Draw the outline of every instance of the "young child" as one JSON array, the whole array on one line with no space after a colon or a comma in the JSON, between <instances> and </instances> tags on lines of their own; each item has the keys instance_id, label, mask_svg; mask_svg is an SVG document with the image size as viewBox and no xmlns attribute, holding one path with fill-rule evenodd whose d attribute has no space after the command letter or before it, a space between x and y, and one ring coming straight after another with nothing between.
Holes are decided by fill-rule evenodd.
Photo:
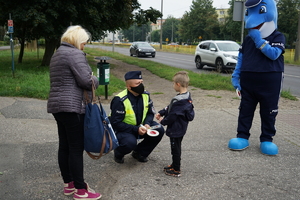
<instances>
[{"instance_id":1,"label":"young child","mask_svg":"<svg viewBox=\"0 0 300 200\"><path fill-rule=\"evenodd\" d=\"M178 177L181 175L180 169L181 153L181 143L184 135L185 135L188 125L188 123L194 119L194 107L192 103L191 95L187 88L189 83L189 77L187 72L183 71L178 71L173 77L173 87L176 92L179 92L171 101L169 105L165 108L159 111L155 116L157 120L159 120L162 125L167 125L166 135L170 137L171 150L172 158L172 164L164 167L164 171L166 175Z\"/></svg>"}]
</instances>

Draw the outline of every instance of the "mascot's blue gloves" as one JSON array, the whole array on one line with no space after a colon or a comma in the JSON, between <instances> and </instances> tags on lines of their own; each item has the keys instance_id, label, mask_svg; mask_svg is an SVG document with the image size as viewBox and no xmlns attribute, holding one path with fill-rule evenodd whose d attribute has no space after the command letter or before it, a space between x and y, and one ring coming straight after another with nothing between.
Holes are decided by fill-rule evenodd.
<instances>
[{"instance_id":1,"label":"mascot's blue gloves","mask_svg":"<svg viewBox=\"0 0 300 200\"><path fill-rule=\"evenodd\" d=\"M240 81L240 69L242 64L242 60L243 54L241 53L239 53L238 57L238 61L234 71L232 75L231 81L233 86L234 86L235 89L241 90Z\"/></svg>"},{"instance_id":2,"label":"mascot's blue gloves","mask_svg":"<svg viewBox=\"0 0 300 200\"><path fill-rule=\"evenodd\" d=\"M255 44L256 48L261 48L261 46L267 41L263 39L261 37L260 31L257 29L250 29L249 32L249 36L251 37Z\"/></svg>"},{"instance_id":3,"label":"mascot's blue gloves","mask_svg":"<svg viewBox=\"0 0 300 200\"><path fill-rule=\"evenodd\" d=\"M256 48L259 48L263 54L267 55L266 56L272 60L276 60L281 54L282 53L282 49L275 47L271 47L273 46L269 45L267 41L261 38L260 31L256 29L250 29L249 32L249 36L251 37L255 44Z\"/></svg>"}]
</instances>

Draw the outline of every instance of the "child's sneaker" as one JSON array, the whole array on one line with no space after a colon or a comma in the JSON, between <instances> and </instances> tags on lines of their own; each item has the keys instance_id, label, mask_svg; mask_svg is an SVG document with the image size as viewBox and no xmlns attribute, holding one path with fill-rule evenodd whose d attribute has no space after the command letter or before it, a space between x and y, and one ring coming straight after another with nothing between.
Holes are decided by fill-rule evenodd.
<instances>
[{"instance_id":1,"label":"child's sneaker","mask_svg":"<svg viewBox=\"0 0 300 200\"><path fill-rule=\"evenodd\" d=\"M74 182L73 181L69 183L64 183L64 195L70 195L74 193L75 191Z\"/></svg>"},{"instance_id":2,"label":"child's sneaker","mask_svg":"<svg viewBox=\"0 0 300 200\"><path fill-rule=\"evenodd\" d=\"M172 165L167 165L169 166L164 167L164 171L169 170L173 168Z\"/></svg>"},{"instance_id":3,"label":"child's sneaker","mask_svg":"<svg viewBox=\"0 0 300 200\"><path fill-rule=\"evenodd\" d=\"M90 190L84 189L76 189L73 197L76 200L95 200L100 199L102 195L100 193L92 192L88 191Z\"/></svg>"},{"instance_id":4,"label":"child's sneaker","mask_svg":"<svg viewBox=\"0 0 300 200\"><path fill-rule=\"evenodd\" d=\"M165 170L165 174L170 176L179 177L181 176L181 172L179 171L177 171L172 168L171 169L167 169Z\"/></svg>"}]
</instances>

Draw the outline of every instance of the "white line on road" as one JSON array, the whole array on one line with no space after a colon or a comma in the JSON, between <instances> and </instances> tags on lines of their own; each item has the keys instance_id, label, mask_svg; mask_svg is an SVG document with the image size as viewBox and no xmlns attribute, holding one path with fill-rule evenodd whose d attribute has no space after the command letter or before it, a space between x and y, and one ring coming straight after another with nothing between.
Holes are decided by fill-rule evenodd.
<instances>
[{"instance_id":1,"label":"white line on road","mask_svg":"<svg viewBox=\"0 0 300 200\"><path fill-rule=\"evenodd\" d=\"M300 76L291 75L285 74L283 75L286 76L291 77L300 78Z\"/></svg>"}]
</instances>

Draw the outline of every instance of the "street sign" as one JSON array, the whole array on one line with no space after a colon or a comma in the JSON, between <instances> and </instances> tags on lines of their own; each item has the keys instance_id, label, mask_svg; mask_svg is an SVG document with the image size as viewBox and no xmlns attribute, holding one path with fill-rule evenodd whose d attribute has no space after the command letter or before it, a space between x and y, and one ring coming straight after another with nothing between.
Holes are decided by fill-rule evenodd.
<instances>
[{"instance_id":1,"label":"street sign","mask_svg":"<svg viewBox=\"0 0 300 200\"><path fill-rule=\"evenodd\" d=\"M8 20L8 33L13 33L13 20Z\"/></svg>"},{"instance_id":2,"label":"street sign","mask_svg":"<svg viewBox=\"0 0 300 200\"><path fill-rule=\"evenodd\" d=\"M238 0L234 1L233 14L233 21L243 21L244 19L244 15L245 11L244 4L246 2L242 1L236 1Z\"/></svg>"},{"instance_id":3,"label":"street sign","mask_svg":"<svg viewBox=\"0 0 300 200\"><path fill-rule=\"evenodd\" d=\"M9 26L8 29L8 33L13 33L13 26Z\"/></svg>"},{"instance_id":4,"label":"street sign","mask_svg":"<svg viewBox=\"0 0 300 200\"><path fill-rule=\"evenodd\" d=\"M13 20L8 20L8 27L13 27Z\"/></svg>"}]
</instances>

